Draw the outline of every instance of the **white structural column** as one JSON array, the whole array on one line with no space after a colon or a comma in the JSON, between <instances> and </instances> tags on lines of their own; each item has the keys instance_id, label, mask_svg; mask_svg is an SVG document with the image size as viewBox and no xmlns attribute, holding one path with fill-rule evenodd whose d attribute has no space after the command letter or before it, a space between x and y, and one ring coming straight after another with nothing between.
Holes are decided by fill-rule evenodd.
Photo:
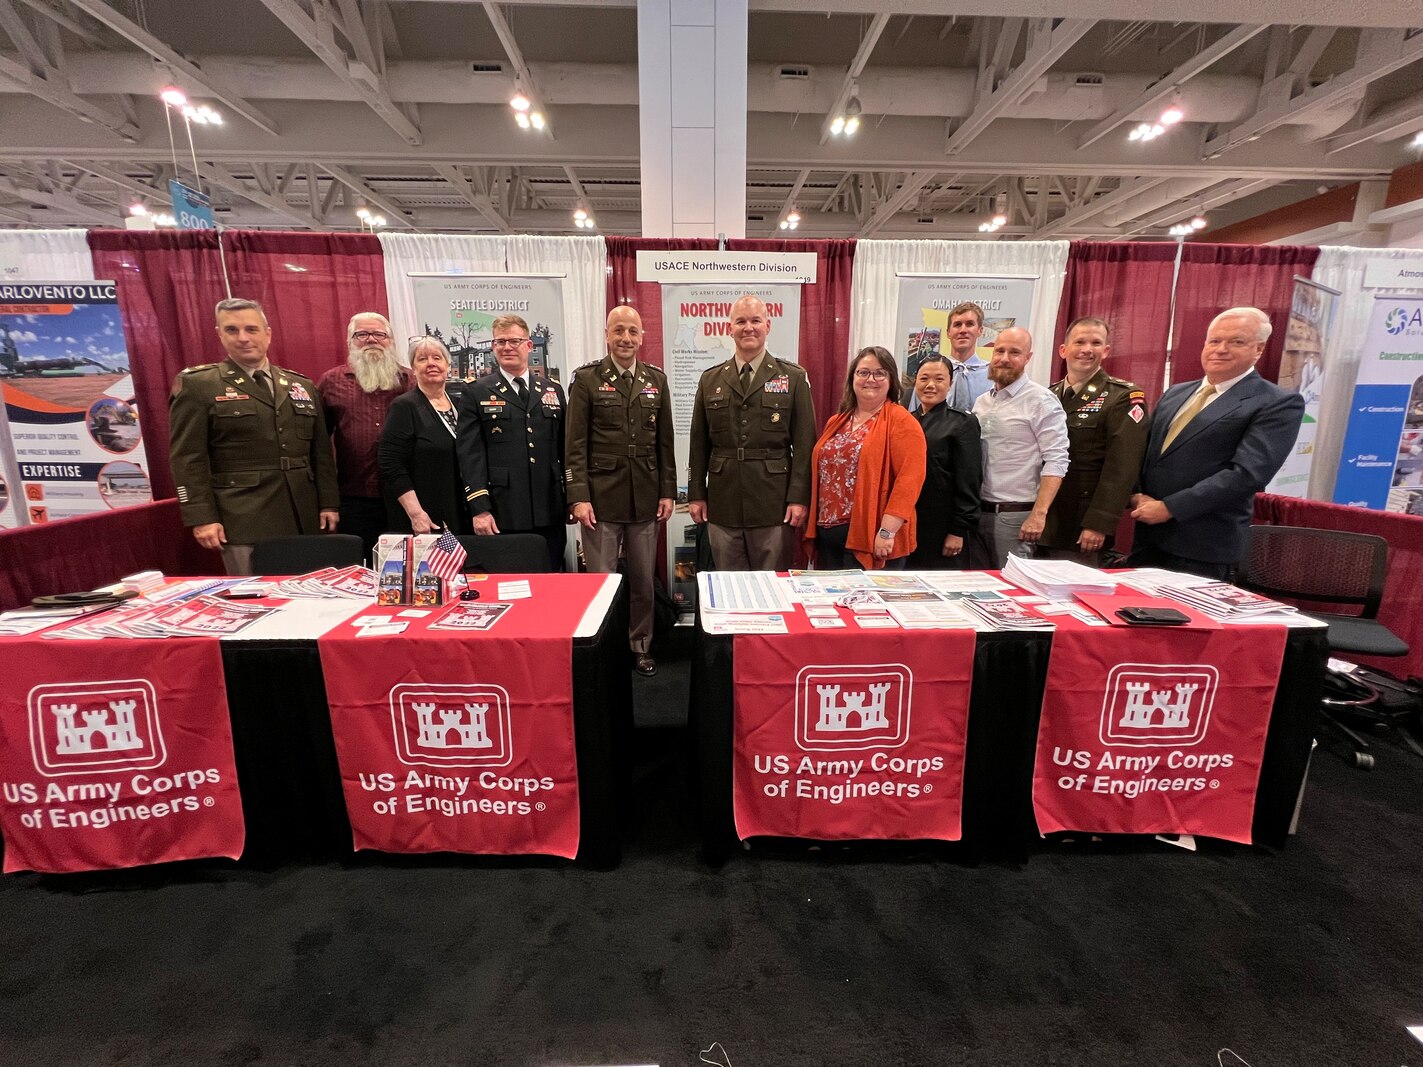
<instances>
[{"instance_id":1,"label":"white structural column","mask_svg":"<svg viewBox=\"0 0 1423 1067\"><path fill-rule=\"evenodd\" d=\"M641 171L642 233L649 237L744 237L746 208L748 0L637 0Z\"/></svg>"}]
</instances>

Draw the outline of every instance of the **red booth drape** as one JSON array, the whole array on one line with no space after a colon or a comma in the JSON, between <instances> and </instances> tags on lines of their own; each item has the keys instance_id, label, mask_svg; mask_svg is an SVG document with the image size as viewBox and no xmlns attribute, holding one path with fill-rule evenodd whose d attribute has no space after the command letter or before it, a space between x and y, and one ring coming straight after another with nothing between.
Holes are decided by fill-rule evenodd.
<instances>
[{"instance_id":1,"label":"red booth drape","mask_svg":"<svg viewBox=\"0 0 1423 1067\"><path fill-rule=\"evenodd\" d=\"M1177 285L1173 350L1172 383L1201 378L1200 354L1211 320L1222 310L1240 306L1255 306L1268 314L1276 327L1255 370L1272 382L1277 380L1296 274L1309 278L1319 254L1318 247L1235 245L1187 243L1182 246L1181 267Z\"/></svg>"},{"instance_id":2,"label":"red booth drape","mask_svg":"<svg viewBox=\"0 0 1423 1067\"><path fill-rule=\"evenodd\" d=\"M1153 406L1161 393L1170 325L1170 304L1176 245L1146 242L1073 242L1070 247L1053 353L1055 381L1065 374L1064 364L1056 355L1056 344L1063 342L1067 326L1079 317L1094 316L1105 319L1112 327L1112 354L1106 366L1111 375L1138 383Z\"/></svg>"}]
</instances>

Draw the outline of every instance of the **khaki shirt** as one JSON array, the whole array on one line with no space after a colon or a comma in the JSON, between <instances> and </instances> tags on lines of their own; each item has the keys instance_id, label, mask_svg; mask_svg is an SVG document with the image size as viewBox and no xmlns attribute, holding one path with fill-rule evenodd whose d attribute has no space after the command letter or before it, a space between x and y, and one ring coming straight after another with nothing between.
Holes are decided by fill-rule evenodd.
<instances>
[{"instance_id":1,"label":"khaki shirt","mask_svg":"<svg viewBox=\"0 0 1423 1067\"><path fill-rule=\"evenodd\" d=\"M621 523L643 522L655 519L659 499L676 497L676 466L671 397L665 372L638 360L629 383L615 362L610 356L575 370L569 390L565 458L567 503L592 503L597 520Z\"/></svg>"},{"instance_id":2,"label":"khaki shirt","mask_svg":"<svg viewBox=\"0 0 1423 1067\"><path fill-rule=\"evenodd\" d=\"M808 505L810 497L811 456L817 435L815 415L806 372L801 367L766 353L761 365L744 386L734 358L704 372L699 383L692 414L688 494L689 501L706 500L709 522L728 527L762 527L782 524L788 505Z\"/></svg>"},{"instance_id":3,"label":"khaki shirt","mask_svg":"<svg viewBox=\"0 0 1423 1067\"><path fill-rule=\"evenodd\" d=\"M270 538L320 532L319 511L339 509L339 497L330 442L314 382L306 376L269 364L275 399L242 367L231 360L185 369L176 377L169 399L170 458L181 514L188 527L222 522L229 543L248 544Z\"/></svg>"}]
</instances>

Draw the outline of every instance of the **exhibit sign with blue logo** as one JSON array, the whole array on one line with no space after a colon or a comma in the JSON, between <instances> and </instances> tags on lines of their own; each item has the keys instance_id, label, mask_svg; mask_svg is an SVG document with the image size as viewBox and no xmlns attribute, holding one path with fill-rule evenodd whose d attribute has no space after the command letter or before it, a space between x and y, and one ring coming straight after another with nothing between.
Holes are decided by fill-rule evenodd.
<instances>
[{"instance_id":1,"label":"exhibit sign with blue logo","mask_svg":"<svg viewBox=\"0 0 1423 1067\"><path fill-rule=\"evenodd\" d=\"M1335 503L1423 515L1423 300L1387 296L1376 299L1367 334L1345 435L1334 496Z\"/></svg>"}]
</instances>

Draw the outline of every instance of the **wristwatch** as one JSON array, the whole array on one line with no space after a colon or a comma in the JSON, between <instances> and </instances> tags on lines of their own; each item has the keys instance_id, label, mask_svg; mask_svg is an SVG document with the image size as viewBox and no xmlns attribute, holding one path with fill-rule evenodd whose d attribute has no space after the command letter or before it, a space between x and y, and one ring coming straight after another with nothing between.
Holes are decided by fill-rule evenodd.
<instances>
[{"instance_id":1,"label":"wristwatch","mask_svg":"<svg viewBox=\"0 0 1423 1067\"><path fill-rule=\"evenodd\" d=\"M880 528L878 532L878 536L884 538L893 538L894 534L884 528Z\"/></svg>"}]
</instances>

